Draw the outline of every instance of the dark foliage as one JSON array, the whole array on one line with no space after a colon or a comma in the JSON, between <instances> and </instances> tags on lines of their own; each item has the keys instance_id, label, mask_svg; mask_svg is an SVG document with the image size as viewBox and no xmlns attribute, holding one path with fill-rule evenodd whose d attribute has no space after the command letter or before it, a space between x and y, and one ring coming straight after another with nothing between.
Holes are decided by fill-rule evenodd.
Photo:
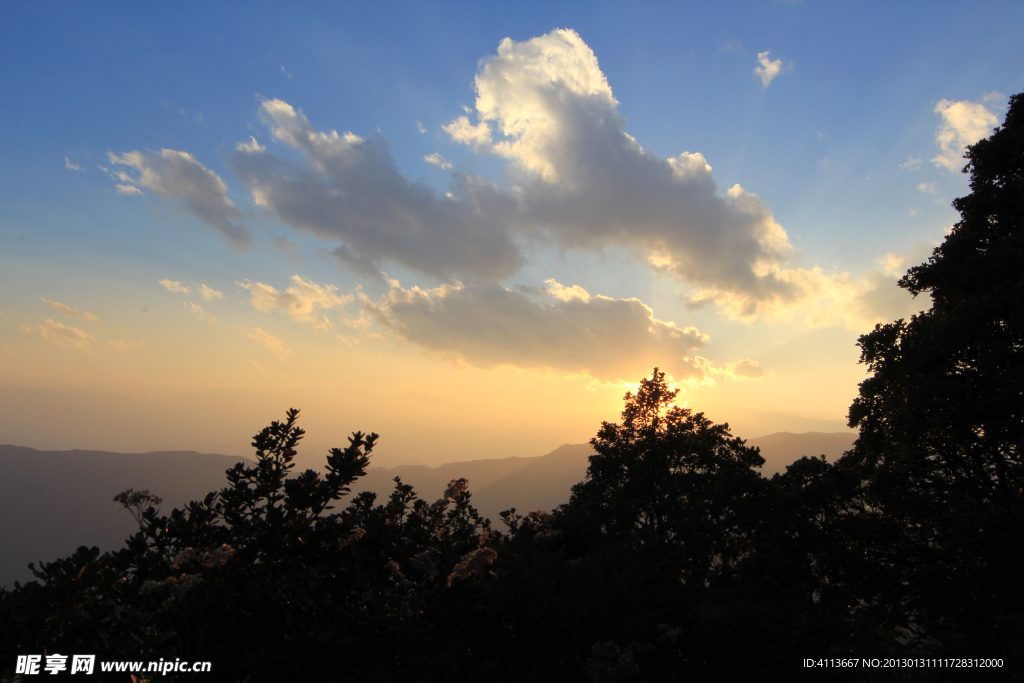
<instances>
[{"instance_id":1,"label":"dark foliage","mask_svg":"<svg viewBox=\"0 0 1024 683\"><path fill-rule=\"evenodd\" d=\"M390 498L378 504L373 493L350 494L365 470L378 435L353 433L346 448L329 451L325 473L290 474L302 432L294 409L255 436L257 466L228 469L226 488L161 517L155 495L129 490L115 497L139 522L139 531L116 553L85 549L34 570L37 580L0 593L0 666L9 679L17 654L82 653L106 660L210 660L215 672L190 679L238 681L586 681L591 683L785 678L811 672L816 680L1021 680L1024 669L1024 597L1018 576L1024 524L1024 356L1022 211L1024 206L1024 95L1016 95L1003 127L968 152L972 194L953 203L963 218L927 263L910 270L900 284L913 294L929 293L934 304L927 313L879 327L859 340L871 373L850 410L850 424L861 428L855 448L834 464L806 456L769 481L760 475L761 455L722 425L674 405L675 395L658 369L626 398L621 423L601 424L585 479L558 510L502 513L506 531L498 534L473 508L467 480L452 480L441 498L430 504L397 478ZM999 657L1002 669L803 669L803 658L893 658Z\"/></svg>"},{"instance_id":2,"label":"dark foliage","mask_svg":"<svg viewBox=\"0 0 1024 683\"><path fill-rule=\"evenodd\" d=\"M1024 94L1012 96L1004 126L968 149L965 172L970 172L972 194L952 202L962 218L926 263L910 269L899 284L914 295L929 293L933 306L914 318L879 326L859 339L863 361L874 374L863 383L850 411L850 426L860 426L860 437L842 465L855 469L865 481L869 502L898 527L899 540L880 549L905 583L895 620L923 649L980 653L1004 652L1024 656L1024 590L1015 573L1024 536L1024 319L1024 247Z\"/></svg>"}]
</instances>

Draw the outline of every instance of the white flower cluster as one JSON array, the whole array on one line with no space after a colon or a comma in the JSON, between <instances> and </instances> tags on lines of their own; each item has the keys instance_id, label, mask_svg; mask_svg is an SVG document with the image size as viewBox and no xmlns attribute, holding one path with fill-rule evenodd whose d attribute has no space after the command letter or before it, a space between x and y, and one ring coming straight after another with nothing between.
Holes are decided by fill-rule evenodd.
<instances>
[{"instance_id":1,"label":"white flower cluster","mask_svg":"<svg viewBox=\"0 0 1024 683\"><path fill-rule=\"evenodd\" d=\"M487 548L479 548L464 556L461 560L454 568L452 572L447 579L447 585L450 587L455 580L463 580L474 575L482 574L486 566L493 563L497 557L497 553L493 549Z\"/></svg>"},{"instance_id":2,"label":"white flower cluster","mask_svg":"<svg viewBox=\"0 0 1024 683\"><path fill-rule=\"evenodd\" d=\"M176 555L172 565L175 570L180 569L191 564L198 563L201 567L212 568L224 566L236 552L235 548L227 544L223 544L219 547L212 551L201 551L191 548L187 548Z\"/></svg>"},{"instance_id":3,"label":"white flower cluster","mask_svg":"<svg viewBox=\"0 0 1024 683\"><path fill-rule=\"evenodd\" d=\"M145 505L152 506L160 505L163 501L160 497L151 494L149 490L136 491L130 488L114 496L113 500L126 507L141 506Z\"/></svg>"},{"instance_id":4,"label":"white flower cluster","mask_svg":"<svg viewBox=\"0 0 1024 683\"><path fill-rule=\"evenodd\" d=\"M202 579L198 576L193 574L183 574L179 576L172 576L162 581L152 580L145 581L141 587L140 592L144 595L157 591L167 589L172 599L182 597L192 590L198 584L202 583Z\"/></svg>"},{"instance_id":5,"label":"white flower cluster","mask_svg":"<svg viewBox=\"0 0 1024 683\"><path fill-rule=\"evenodd\" d=\"M339 540L339 547L343 548L348 546L362 538L366 532L363 528L357 527Z\"/></svg>"},{"instance_id":6,"label":"white flower cluster","mask_svg":"<svg viewBox=\"0 0 1024 683\"><path fill-rule=\"evenodd\" d=\"M468 480L464 478L452 479L449 483L444 493L444 499L453 499L463 493L468 492Z\"/></svg>"},{"instance_id":7,"label":"white flower cluster","mask_svg":"<svg viewBox=\"0 0 1024 683\"><path fill-rule=\"evenodd\" d=\"M488 547L493 542L495 543L501 540L502 536L499 532L491 530L486 530L478 535L478 544L480 548Z\"/></svg>"}]
</instances>

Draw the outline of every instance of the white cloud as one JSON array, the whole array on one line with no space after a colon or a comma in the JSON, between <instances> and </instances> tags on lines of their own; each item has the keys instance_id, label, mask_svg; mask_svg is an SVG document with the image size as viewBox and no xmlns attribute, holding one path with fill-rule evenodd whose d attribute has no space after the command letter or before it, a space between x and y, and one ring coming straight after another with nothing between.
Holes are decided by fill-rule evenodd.
<instances>
[{"instance_id":1,"label":"white cloud","mask_svg":"<svg viewBox=\"0 0 1024 683\"><path fill-rule=\"evenodd\" d=\"M35 335L62 346L67 344L83 350L88 350L91 343L96 340L93 336L77 328L66 326L51 319L46 319L39 326L31 327L22 324L21 328L24 333Z\"/></svg>"},{"instance_id":2,"label":"white cloud","mask_svg":"<svg viewBox=\"0 0 1024 683\"><path fill-rule=\"evenodd\" d=\"M770 51L765 51L757 54L759 66L755 67L753 73L760 77L763 87L766 88L776 76L780 74L782 69L782 59L777 59L770 62L769 57Z\"/></svg>"},{"instance_id":3,"label":"white cloud","mask_svg":"<svg viewBox=\"0 0 1024 683\"><path fill-rule=\"evenodd\" d=\"M141 196L143 195L142 191L138 188L134 186L125 184L116 184L115 187L117 193L127 195L137 195Z\"/></svg>"},{"instance_id":4,"label":"white cloud","mask_svg":"<svg viewBox=\"0 0 1024 683\"><path fill-rule=\"evenodd\" d=\"M900 169L916 170L919 169L922 162L922 158L909 157L907 161L900 165Z\"/></svg>"},{"instance_id":5,"label":"white cloud","mask_svg":"<svg viewBox=\"0 0 1024 683\"><path fill-rule=\"evenodd\" d=\"M186 309L193 313L197 319L206 322L210 324L214 324L216 319L211 315L204 312L200 305L191 302L184 302L183 305Z\"/></svg>"},{"instance_id":6,"label":"white cloud","mask_svg":"<svg viewBox=\"0 0 1024 683\"><path fill-rule=\"evenodd\" d=\"M797 301L804 294L795 287L796 279L778 274L794 252L788 237L762 201L737 185L720 195L709 164L701 154L688 152L664 159L643 148L627 133L615 99L593 52L574 31L561 30L521 43L503 39L496 55L483 60L476 79L475 126L464 116L445 128L454 139L509 159L514 176L511 194L517 201L516 226L520 233L559 247L599 250L611 245L628 248L653 267L686 281L703 292L744 300L745 316Z\"/></svg>"},{"instance_id":7,"label":"white cloud","mask_svg":"<svg viewBox=\"0 0 1024 683\"><path fill-rule=\"evenodd\" d=\"M182 284L180 281L172 281L168 279L165 279L157 282L171 292L186 294L190 294L190 289Z\"/></svg>"},{"instance_id":8,"label":"white cloud","mask_svg":"<svg viewBox=\"0 0 1024 683\"><path fill-rule=\"evenodd\" d=\"M353 299L352 295L339 296L335 294L337 288L330 285L319 285L306 280L295 274L291 279L293 285L282 292L270 285L258 282L237 282L238 285L250 291L252 296L251 303L257 309L264 312L278 310L288 315L292 320L311 323L317 329L327 329L332 325L323 312L324 310L341 307Z\"/></svg>"},{"instance_id":9,"label":"white cloud","mask_svg":"<svg viewBox=\"0 0 1024 683\"><path fill-rule=\"evenodd\" d=\"M123 350L134 350L144 348L145 344L145 341L133 342L129 342L118 340L108 339L108 343L116 350L122 351Z\"/></svg>"},{"instance_id":10,"label":"white cloud","mask_svg":"<svg viewBox=\"0 0 1024 683\"><path fill-rule=\"evenodd\" d=\"M242 327L242 333L247 337L261 344L274 351L284 354L290 351L284 348L283 341L259 328L246 329Z\"/></svg>"},{"instance_id":11,"label":"white cloud","mask_svg":"<svg viewBox=\"0 0 1024 683\"><path fill-rule=\"evenodd\" d=\"M358 318L346 318L342 322L356 333L356 336L350 336L342 334L335 335L343 342L350 347L357 345L364 339L377 339L382 340L385 338L378 332L371 331L374 322L367 310L362 309Z\"/></svg>"},{"instance_id":12,"label":"white cloud","mask_svg":"<svg viewBox=\"0 0 1024 683\"><path fill-rule=\"evenodd\" d=\"M693 355L709 339L693 327L683 328L656 318L651 308L636 299L616 299L590 294L578 286L565 287L551 279L538 291L512 291L493 285L442 285L434 289L404 288L392 279L390 293L378 302L361 295L365 310L373 321L420 347L483 368L506 364L524 368L542 368L571 373L585 373L600 380L631 380L656 364L680 380L701 381L704 376Z\"/></svg>"},{"instance_id":13,"label":"white cloud","mask_svg":"<svg viewBox=\"0 0 1024 683\"><path fill-rule=\"evenodd\" d=\"M197 291L205 301L209 302L215 299L223 299L223 293L217 290L211 288L204 284L199 284Z\"/></svg>"},{"instance_id":14,"label":"white cloud","mask_svg":"<svg viewBox=\"0 0 1024 683\"><path fill-rule=\"evenodd\" d=\"M174 150L165 149L158 151L131 151L118 156L110 152L109 157L111 163L130 167L138 171L139 177L132 177L123 171L115 172L123 184L117 186L120 193L141 193L138 186L149 188L164 200L180 200L190 212L206 225L217 230L234 246L243 248L251 245L251 237L241 223L241 213L232 201L228 198L226 185L218 175L204 166L188 153Z\"/></svg>"},{"instance_id":15,"label":"white cloud","mask_svg":"<svg viewBox=\"0 0 1024 683\"><path fill-rule=\"evenodd\" d=\"M729 363L722 366L717 366L706 358L697 355L694 359L695 366L699 369L703 376L699 383L705 386L716 386L719 379L727 381L759 381L773 375L772 371L766 370L756 361L749 359L745 359Z\"/></svg>"},{"instance_id":16,"label":"white cloud","mask_svg":"<svg viewBox=\"0 0 1024 683\"><path fill-rule=\"evenodd\" d=\"M936 182L932 181L933 182L923 182L918 184L917 189L922 192L930 194L936 194Z\"/></svg>"},{"instance_id":17,"label":"white cloud","mask_svg":"<svg viewBox=\"0 0 1024 683\"><path fill-rule=\"evenodd\" d=\"M756 380L764 377L770 373L765 371L756 361L746 359L726 365L726 374L731 378L753 379Z\"/></svg>"},{"instance_id":18,"label":"white cloud","mask_svg":"<svg viewBox=\"0 0 1024 683\"><path fill-rule=\"evenodd\" d=\"M488 150L510 158L513 171L518 171L514 188L519 201L521 230L539 240L567 248L601 249L612 244L630 249L654 268L690 283L699 299L726 307L728 315L751 317L794 305L812 293L800 288L808 278L786 267L794 251L787 234L760 199L737 185L720 194L708 163L701 154L688 152L664 159L641 147L626 132L614 98L590 48L572 31L558 31L524 43L502 42L497 56L483 62L476 80L478 118L505 138L489 144Z\"/></svg>"},{"instance_id":19,"label":"white cloud","mask_svg":"<svg viewBox=\"0 0 1024 683\"><path fill-rule=\"evenodd\" d=\"M942 117L942 123L936 131L936 140L941 150L940 154L933 158L932 162L953 172L961 170L965 164L963 156L967 147L990 135L993 129L999 125L997 117L983 104L965 100L953 101L943 99L935 107L934 111ZM996 92L991 95L1002 98Z\"/></svg>"},{"instance_id":20,"label":"white cloud","mask_svg":"<svg viewBox=\"0 0 1024 683\"><path fill-rule=\"evenodd\" d=\"M729 34L724 34L721 38L718 46L715 52L716 56L723 54L742 54L743 50L743 44L736 36Z\"/></svg>"},{"instance_id":21,"label":"white cloud","mask_svg":"<svg viewBox=\"0 0 1024 683\"><path fill-rule=\"evenodd\" d=\"M514 201L478 178L467 176L453 180L465 200L456 202L438 195L427 185L407 180L400 172L385 139L378 132L365 139L352 133L322 132L313 128L303 113L282 100L268 100L261 105L261 114L275 140L301 153L302 161L285 160L267 151L238 148L229 158L230 166L252 194L255 203L272 209L289 227L342 243L336 254L343 263L363 263L380 270L379 262L389 260L434 277L491 280L512 275L525 263L509 233L508 222L514 210Z\"/></svg>"},{"instance_id":22,"label":"white cloud","mask_svg":"<svg viewBox=\"0 0 1024 683\"><path fill-rule=\"evenodd\" d=\"M627 132L615 98L591 48L572 30L558 30L527 41L502 40L496 54L481 60L475 82L475 105L443 128L453 140L507 160L509 185L503 189L471 173L453 173L450 188L440 192L402 176L386 142L379 132L368 137L315 129L301 111L280 100L264 101L259 110L275 141L299 152L300 160L277 156L254 142L239 145L227 161L259 205L272 209L288 226L340 243L331 253L342 263L365 276L379 277L385 261L440 279L465 283L458 291L493 292L493 285L517 273L525 264L527 251L539 246L600 252L611 247L626 249L651 268L687 283L692 305L715 303L725 315L746 320L774 315L802 306L827 307L849 298L862 279L793 266L795 248L762 199L737 185L720 191L706 158L695 151L663 157L641 146ZM255 306L284 307L256 301L275 301L280 292L266 284L248 283Z\"/></svg>"},{"instance_id":23,"label":"white cloud","mask_svg":"<svg viewBox=\"0 0 1024 683\"><path fill-rule=\"evenodd\" d=\"M85 169L73 162L67 157L64 157L65 163L65 168L72 171L79 172L85 172Z\"/></svg>"},{"instance_id":24,"label":"white cloud","mask_svg":"<svg viewBox=\"0 0 1024 683\"><path fill-rule=\"evenodd\" d=\"M930 301L915 299L896 283L903 273L903 265L907 259L906 255L888 254L878 261L883 267L868 269L858 275L844 273L820 277L818 296L806 304L804 322L812 328L839 326L856 331L870 330L876 323L887 323L899 318L906 318L930 306Z\"/></svg>"},{"instance_id":25,"label":"white cloud","mask_svg":"<svg viewBox=\"0 0 1024 683\"><path fill-rule=\"evenodd\" d=\"M100 319L92 313L79 311L79 309L40 297L41 301L48 306L57 310L72 318L83 318L92 322L101 323Z\"/></svg>"},{"instance_id":26,"label":"white cloud","mask_svg":"<svg viewBox=\"0 0 1024 683\"><path fill-rule=\"evenodd\" d=\"M443 130L451 136L454 141L465 144L471 144L478 148L484 148L489 147L492 141L491 129L484 120L475 125L471 124L467 116L462 116L443 126Z\"/></svg>"},{"instance_id":27,"label":"white cloud","mask_svg":"<svg viewBox=\"0 0 1024 683\"><path fill-rule=\"evenodd\" d=\"M883 258L875 260L884 267L886 273L890 275L901 275L905 269L903 267L907 259L906 255L887 253Z\"/></svg>"},{"instance_id":28,"label":"white cloud","mask_svg":"<svg viewBox=\"0 0 1024 683\"><path fill-rule=\"evenodd\" d=\"M577 131L571 128L573 123L582 122L580 105L589 105L594 116L610 115L609 125L620 128L622 121L617 112L617 102L593 52L573 30L557 30L546 35L517 43L506 37L499 45L497 55L484 59L475 81L476 97L475 110L479 123L474 127L465 116L443 128L457 141L485 147L512 160L519 168L535 172L548 181L566 180L565 168L555 156L577 135L585 139L602 131L591 125ZM505 139L492 143L492 125Z\"/></svg>"},{"instance_id":29,"label":"white cloud","mask_svg":"<svg viewBox=\"0 0 1024 683\"><path fill-rule=\"evenodd\" d=\"M254 136L250 136L250 142L241 142L236 145L236 151L239 151L247 153L257 153L265 151L265 147L260 145Z\"/></svg>"},{"instance_id":30,"label":"white cloud","mask_svg":"<svg viewBox=\"0 0 1024 683\"><path fill-rule=\"evenodd\" d=\"M416 124L417 129L421 134L426 133L426 129L423 124L419 121L417 119Z\"/></svg>"},{"instance_id":31,"label":"white cloud","mask_svg":"<svg viewBox=\"0 0 1024 683\"><path fill-rule=\"evenodd\" d=\"M424 156L425 161L442 169L453 169L453 164L445 159L440 153L433 153L432 154Z\"/></svg>"}]
</instances>

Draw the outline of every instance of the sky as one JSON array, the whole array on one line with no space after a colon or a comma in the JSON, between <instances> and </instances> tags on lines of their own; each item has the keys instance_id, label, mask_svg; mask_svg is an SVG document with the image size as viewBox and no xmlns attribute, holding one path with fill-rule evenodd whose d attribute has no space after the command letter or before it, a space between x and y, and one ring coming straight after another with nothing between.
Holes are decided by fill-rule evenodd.
<instances>
[{"instance_id":1,"label":"sky","mask_svg":"<svg viewBox=\"0 0 1024 683\"><path fill-rule=\"evenodd\" d=\"M543 454L562 444L588 442L603 421L618 421L624 395L658 366L680 391L676 401L749 439L778 431L842 431L860 380L858 335L929 306L895 285L907 268L923 261L959 218L949 202L970 192L962 153L1003 121L1008 97L1024 89L1024 7L1020 4L771 2L709 3L15 3L6 5L0 43L0 442L45 449L182 450L250 455L251 436L294 406L307 433L297 464L315 468L355 430L381 434L373 461L386 466Z\"/></svg>"}]
</instances>

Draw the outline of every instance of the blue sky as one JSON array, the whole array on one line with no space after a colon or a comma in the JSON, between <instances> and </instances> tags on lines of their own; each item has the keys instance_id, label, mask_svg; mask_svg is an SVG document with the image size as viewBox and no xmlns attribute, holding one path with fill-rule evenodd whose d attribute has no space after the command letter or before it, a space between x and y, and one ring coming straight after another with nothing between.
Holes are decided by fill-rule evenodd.
<instances>
[{"instance_id":1,"label":"blue sky","mask_svg":"<svg viewBox=\"0 0 1024 683\"><path fill-rule=\"evenodd\" d=\"M314 445L331 445L354 428L382 432L382 453L394 463L537 454L591 437L602 419L616 420L623 390L658 363L680 383L685 401L749 438L773 431L838 430L861 378L855 339L874 325L921 309L893 283L906 268L922 260L958 218L948 203L969 190L958 161L964 146L1004 116L1006 99L1024 84L1024 9L1012 3L862 4L769 2L720 4L522 3L502 8L476 4L239 4L20 3L9 6L0 33L2 104L0 111L0 379L9 389L0 441L47 448L188 449L244 453L248 436L292 404L304 409ZM459 446L441 445L453 431L462 435ZM183 434L175 419L196 425Z\"/></svg>"}]
</instances>

